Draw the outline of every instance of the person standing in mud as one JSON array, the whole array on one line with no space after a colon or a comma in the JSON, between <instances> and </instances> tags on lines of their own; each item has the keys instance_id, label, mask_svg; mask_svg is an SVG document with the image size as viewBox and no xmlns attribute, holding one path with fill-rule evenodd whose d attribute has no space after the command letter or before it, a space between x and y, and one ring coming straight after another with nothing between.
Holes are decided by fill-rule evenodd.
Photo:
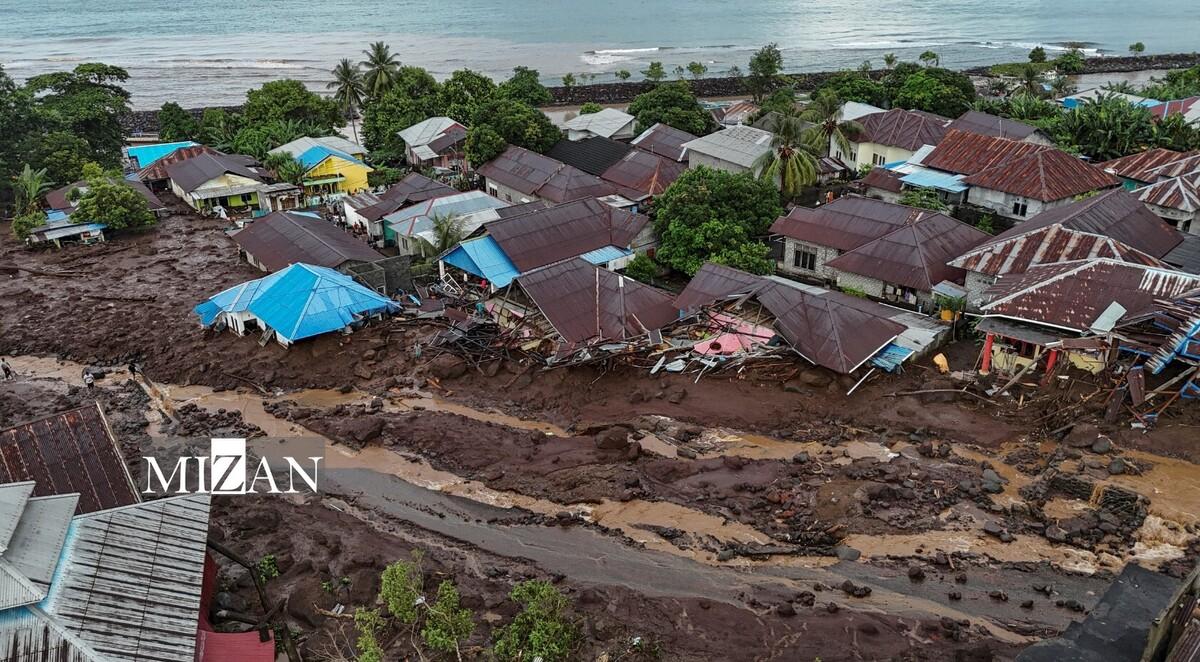
<instances>
[{"instance_id":1,"label":"person standing in mud","mask_svg":"<svg viewBox=\"0 0 1200 662\"><path fill-rule=\"evenodd\" d=\"M7 381L14 379L14 373L11 367L5 359L0 358L0 371L2 371L4 380Z\"/></svg>"},{"instance_id":2,"label":"person standing in mud","mask_svg":"<svg viewBox=\"0 0 1200 662\"><path fill-rule=\"evenodd\" d=\"M129 361L127 368L131 378L136 378L139 373L139 369L137 365L134 361Z\"/></svg>"},{"instance_id":3,"label":"person standing in mud","mask_svg":"<svg viewBox=\"0 0 1200 662\"><path fill-rule=\"evenodd\" d=\"M89 392L94 392L94 376L89 372L85 370L83 373L83 382Z\"/></svg>"}]
</instances>

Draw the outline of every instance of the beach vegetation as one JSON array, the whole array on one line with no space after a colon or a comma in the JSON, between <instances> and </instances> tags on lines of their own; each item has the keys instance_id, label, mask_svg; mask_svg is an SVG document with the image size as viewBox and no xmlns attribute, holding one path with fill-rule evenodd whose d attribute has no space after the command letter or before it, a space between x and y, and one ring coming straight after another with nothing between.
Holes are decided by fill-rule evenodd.
<instances>
[{"instance_id":1,"label":"beach vegetation","mask_svg":"<svg viewBox=\"0 0 1200 662\"><path fill-rule=\"evenodd\" d=\"M864 128L856 121L843 119L842 112L843 100L838 97L834 91L826 89L815 94L811 102L800 115L800 119L814 124L824 154L827 154L831 145L836 145L845 153L851 153L850 144Z\"/></svg>"},{"instance_id":2,"label":"beach vegetation","mask_svg":"<svg viewBox=\"0 0 1200 662\"><path fill-rule=\"evenodd\" d=\"M934 113L946 117L956 117L966 110L975 97L974 88L969 79L965 80L966 86L959 79L961 74L938 68L928 68L909 76L900 87L891 103L897 107Z\"/></svg>"},{"instance_id":3,"label":"beach vegetation","mask_svg":"<svg viewBox=\"0 0 1200 662\"><path fill-rule=\"evenodd\" d=\"M497 93L497 85L487 76L469 69L455 70L440 86L438 93L439 99L438 105L447 116L464 124L469 123L480 105Z\"/></svg>"},{"instance_id":4,"label":"beach vegetation","mask_svg":"<svg viewBox=\"0 0 1200 662\"><path fill-rule=\"evenodd\" d=\"M1145 50L1146 48L1143 42L1139 41L1129 45L1128 49L1131 54L1135 56L1141 55Z\"/></svg>"},{"instance_id":5,"label":"beach vegetation","mask_svg":"<svg viewBox=\"0 0 1200 662\"><path fill-rule=\"evenodd\" d=\"M561 81L563 87L569 90L576 86L577 82L575 75L571 73L567 73L562 76Z\"/></svg>"},{"instance_id":6,"label":"beach vegetation","mask_svg":"<svg viewBox=\"0 0 1200 662\"><path fill-rule=\"evenodd\" d=\"M783 55L775 42L764 46L754 53L749 60L748 67L749 72L745 82L747 88L753 96L756 103L761 101L781 84L781 75L783 68Z\"/></svg>"},{"instance_id":7,"label":"beach vegetation","mask_svg":"<svg viewBox=\"0 0 1200 662\"><path fill-rule=\"evenodd\" d=\"M709 112L702 107L688 85L684 83L674 82L667 84L659 85L649 91L637 96L629 106L628 112L636 118L639 130L644 130L659 122L696 135L706 135L715 128L715 122Z\"/></svg>"},{"instance_id":8,"label":"beach vegetation","mask_svg":"<svg viewBox=\"0 0 1200 662\"><path fill-rule=\"evenodd\" d=\"M587 102L582 105L577 113L580 115L592 114L600 112L604 108L599 103L593 102Z\"/></svg>"},{"instance_id":9,"label":"beach vegetation","mask_svg":"<svg viewBox=\"0 0 1200 662\"><path fill-rule=\"evenodd\" d=\"M896 65L898 61L898 57L893 53L888 53L883 56L883 60L886 68L890 70Z\"/></svg>"},{"instance_id":10,"label":"beach vegetation","mask_svg":"<svg viewBox=\"0 0 1200 662\"><path fill-rule=\"evenodd\" d=\"M353 63L347 58L343 58L332 71L333 80L327 83L327 89L333 90L333 98L343 112L343 117L350 121L354 135L354 141L358 141L357 129L355 118L357 111L361 108L366 96L366 89L363 75L358 64Z\"/></svg>"},{"instance_id":11,"label":"beach vegetation","mask_svg":"<svg viewBox=\"0 0 1200 662\"><path fill-rule=\"evenodd\" d=\"M165 142L172 142L194 140L200 137L200 124L192 115L175 102L168 102L163 104L157 115L159 128L158 133L159 139Z\"/></svg>"},{"instance_id":12,"label":"beach vegetation","mask_svg":"<svg viewBox=\"0 0 1200 662\"><path fill-rule=\"evenodd\" d=\"M882 106L887 103L887 91L882 83L871 79L856 71L846 71L831 76L816 92L828 91L843 101L851 101L878 106Z\"/></svg>"},{"instance_id":13,"label":"beach vegetation","mask_svg":"<svg viewBox=\"0 0 1200 662\"><path fill-rule=\"evenodd\" d=\"M1030 52L1028 56L1029 63L1037 64L1046 62L1047 58L1045 48L1039 45L1034 47Z\"/></svg>"},{"instance_id":14,"label":"beach vegetation","mask_svg":"<svg viewBox=\"0 0 1200 662\"><path fill-rule=\"evenodd\" d=\"M689 72L693 79L700 79L707 73L708 67L702 63L697 61L691 61L686 66L687 71Z\"/></svg>"},{"instance_id":15,"label":"beach vegetation","mask_svg":"<svg viewBox=\"0 0 1200 662\"><path fill-rule=\"evenodd\" d=\"M261 87L249 90L242 114L248 126L280 121L292 121L303 124L317 135L330 135L335 127L339 126L341 117L337 103L310 90L300 80L282 79L265 83Z\"/></svg>"},{"instance_id":16,"label":"beach vegetation","mask_svg":"<svg viewBox=\"0 0 1200 662\"><path fill-rule=\"evenodd\" d=\"M511 100L518 101L535 108L549 104L554 100L549 90L540 82L540 75L538 71L527 67L520 66L515 68L511 77L499 85L498 94Z\"/></svg>"},{"instance_id":17,"label":"beach vegetation","mask_svg":"<svg viewBox=\"0 0 1200 662\"><path fill-rule=\"evenodd\" d=\"M653 83L657 83L663 80L666 76L665 70L661 61L653 61L647 66L649 67L641 72L645 79Z\"/></svg>"},{"instance_id":18,"label":"beach vegetation","mask_svg":"<svg viewBox=\"0 0 1200 662\"><path fill-rule=\"evenodd\" d=\"M364 85L366 94L374 98L378 98L391 89L401 64L399 58L392 53L388 45L381 41L372 43L362 54L366 57L360 62L364 70Z\"/></svg>"},{"instance_id":19,"label":"beach vegetation","mask_svg":"<svg viewBox=\"0 0 1200 662\"><path fill-rule=\"evenodd\" d=\"M1084 69L1085 59L1082 51L1077 48L1073 48L1061 54L1053 60L1053 64L1056 71L1061 74L1066 75L1082 73Z\"/></svg>"},{"instance_id":20,"label":"beach vegetation","mask_svg":"<svg viewBox=\"0 0 1200 662\"><path fill-rule=\"evenodd\" d=\"M630 78L632 74L628 70L622 69L614 72L614 76L621 81L626 81Z\"/></svg>"},{"instance_id":21,"label":"beach vegetation","mask_svg":"<svg viewBox=\"0 0 1200 662\"><path fill-rule=\"evenodd\" d=\"M926 66L933 67L939 66L940 62L940 56L935 52L931 50L927 50L919 55L918 58L919 62Z\"/></svg>"},{"instance_id":22,"label":"beach vegetation","mask_svg":"<svg viewBox=\"0 0 1200 662\"><path fill-rule=\"evenodd\" d=\"M489 126L508 144L518 146L543 154L562 138L562 131L553 124L549 118L538 109L516 100L502 97L498 97L487 101L478 108L470 124L472 128Z\"/></svg>"}]
</instances>

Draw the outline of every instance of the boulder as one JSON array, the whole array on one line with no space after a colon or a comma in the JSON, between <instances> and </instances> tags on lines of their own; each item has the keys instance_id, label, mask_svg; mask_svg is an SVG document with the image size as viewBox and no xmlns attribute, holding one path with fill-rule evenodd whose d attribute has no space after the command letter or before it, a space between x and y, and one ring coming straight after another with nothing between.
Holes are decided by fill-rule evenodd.
<instances>
[{"instance_id":1,"label":"boulder","mask_svg":"<svg viewBox=\"0 0 1200 662\"><path fill-rule=\"evenodd\" d=\"M1098 427L1092 424L1086 423L1081 423L1075 425L1067 435L1063 439L1064 444L1076 448L1086 448L1092 446L1097 440L1100 434Z\"/></svg>"},{"instance_id":2,"label":"boulder","mask_svg":"<svg viewBox=\"0 0 1200 662\"><path fill-rule=\"evenodd\" d=\"M465 361L458 357L448 354L442 354L429 363L428 370L431 375L438 379L454 379L462 376L467 372L468 367Z\"/></svg>"},{"instance_id":3,"label":"boulder","mask_svg":"<svg viewBox=\"0 0 1200 662\"><path fill-rule=\"evenodd\" d=\"M630 443L628 440L629 430L623 427L617 426L601 431L595 435L594 440L596 448L604 450L626 450Z\"/></svg>"},{"instance_id":4,"label":"boulder","mask_svg":"<svg viewBox=\"0 0 1200 662\"><path fill-rule=\"evenodd\" d=\"M1099 436L1091 447L1092 452L1099 454L1106 454L1112 451L1113 445L1111 439L1106 436Z\"/></svg>"},{"instance_id":5,"label":"boulder","mask_svg":"<svg viewBox=\"0 0 1200 662\"><path fill-rule=\"evenodd\" d=\"M1126 473L1127 469L1127 464L1123 458L1117 457L1112 460L1108 465L1107 470L1110 475L1118 475Z\"/></svg>"},{"instance_id":6,"label":"boulder","mask_svg":"<svg viewBox=\"0 0 1200 662\"><path fill-rule=\"evenodd\" d=\"M861 552L855 548L844 545L839 545L834 548L834 553L840 560L847 561L857 561L861 556Z\"/></svg>"}]
</instances>

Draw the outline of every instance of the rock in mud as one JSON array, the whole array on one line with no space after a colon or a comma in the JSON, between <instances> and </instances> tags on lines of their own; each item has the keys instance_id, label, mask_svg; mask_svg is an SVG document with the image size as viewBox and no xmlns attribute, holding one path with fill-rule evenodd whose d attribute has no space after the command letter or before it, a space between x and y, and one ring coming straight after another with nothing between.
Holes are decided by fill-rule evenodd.
<instances>
[{"instance_id":1,"label":"rock in mud","mask_svg":"<svg viewBox=\"0 0 1200 662\"><path fill-rule=\"evenodd\" d=\"M428 366L428 370L431 375L439 379L454 379L462 376L467 372L468 368L467 364L461 358L447 354L443 354L434 359Z\"/></svg>"},{"instance_id":2,"label":"rock in mud","mask_svg":"<svg viewBox=\"0 0 1200 662\"><path fill-rule=\"evenodd\" d=\"M1100 434L1098 427L1092 424L1086 423L1082 423L1074 426L1068 434L1064 437L1063 442L1068 446L1076 448L1084 448L1092 446L1097 440Z\"/></svg>"},{"instance_id":3,"label":"rock in mud","mask_svg":"<svg viewBox=\"0 0 1200 662\"><path fill-rule=\"evenodd\" d=\"M919 582L924 580L926 576L925 571L919 566L914 565L909 567L907 573L910 580L914 582Z\"/></svg>"},{"instance_id":4,"label":"rock in mud","mask_svg":"<svg viewBox=\"0 0 1200 662\"><path fill-rule=\"evenodd\" d=\"M816 388L825 387L834 380L831 374L821 369L812 369L802 373L797 377L797 381L806 386Z\"/></svg>"},{"instance_id":5,"label":"rock in mud","mask_svg":"<svg viewBox=\"0 0 1200 662\"><path fill-rule=\"evenodd\" d=\"M630 444L628 440L629 430L620 426L606 429L595 435L594 440L596 448L604 450L626 450Z\"/></svg>"},{"instance_id":6,"label":"rock in mud","mask_svg":"<svg viewBox=\"0 0 1200 662\"><path fill-rule=\"evenodd\" d=\"M778 615L782 617L792 617L796 615L796 611L793 605L787 601L778 605L775 610Z\"/></svg>"},{"instance_id":7,"label":"rock in mud","mask_svg":"<svg viewBox=\"0 0 1200 662\"><path fill-rule=\"evenodd\" d=\"M846 561L857 561L861 556L861 552L855 548L843 545L838 545L834 550L835 555L841 560Z\"/></svg>"},{"instance_id":8,"label":"rock in mud","mask_svg":"<svg viewBox=\"0 0 1200 662\"><path fill-rule=\"evenodd\" d=\"M344 425L343 432L345 436L360 444L364 444L376 439L381 435L385 425L385 419L378 416L360 416L349 420Z\"/></svg>"},{"instance_id":9,"label":"rock in mud","mask_svg":"<svg viewBox=\"0 0 1200 662\"><path fill-rule=\"evenodd\" d=\"M857 598L864 598L868 596L872 593L872 589L868 586L855 584L852 580L847 579L841 584L840 588L846 595Z\"/></svg>"},{"instance_id":10,"label":"rock in mud","mask_svg":"<svg viewBox=\"0 0 1200 662\"><path fill-rule=\"evenodd\" d=\"M1127 464L1124 459L1118 457L1112 460L1108 465L1107 470L1110 475L1118 475L1126 473L1127 469Z\"/></svg>"},{"instance_id":11,"label":"rock in mud","mask_svg":"<svg viewBox=\"0 0 1200 662\"><path fill-rule=\"evenodd\" d=\"M1113 445L1111 439L1105 436L1101 436L1092 444L1091 448L1092 452L1099 454L1106 454L1112 451Z\"/></svg>"}]
</instances>

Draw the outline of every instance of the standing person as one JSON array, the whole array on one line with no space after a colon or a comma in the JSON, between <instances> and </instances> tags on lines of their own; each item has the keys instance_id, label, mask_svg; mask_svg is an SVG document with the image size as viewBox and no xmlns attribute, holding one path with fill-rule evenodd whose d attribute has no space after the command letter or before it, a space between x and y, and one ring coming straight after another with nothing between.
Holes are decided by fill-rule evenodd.
<instances>
[{"instance_id":1,"label":"standing person","mask_svg":"<svg viewBox=\"0 0 1200 662\"><path fill-rule=\"evenodd\" d=\"M89 392L94 391L94 376L89 372L85 371L83 374L83 383L87 388Z\"/></svg>"},{"instance_id":2,"label":"standing person","mask_svg":"<svg viewBox=\"0 0 1200 662\"><path fill-rule=\"evenodd\" d=\"M136 377L139 372L139 369L137 365L134 361L130 361L127 367L129 373L131 377Z\"/></svg>"},{"instance_id":3,"label":"standing person","mask_svg":"<svg viewBox=\"0 0 1200 662\"><path fill-rule=\"evenodd\" d=\"M0 370L3 374L4 381L12 380L14 373L11 367L4 358L0 358Z\"/></svg>"}]
</instances>

